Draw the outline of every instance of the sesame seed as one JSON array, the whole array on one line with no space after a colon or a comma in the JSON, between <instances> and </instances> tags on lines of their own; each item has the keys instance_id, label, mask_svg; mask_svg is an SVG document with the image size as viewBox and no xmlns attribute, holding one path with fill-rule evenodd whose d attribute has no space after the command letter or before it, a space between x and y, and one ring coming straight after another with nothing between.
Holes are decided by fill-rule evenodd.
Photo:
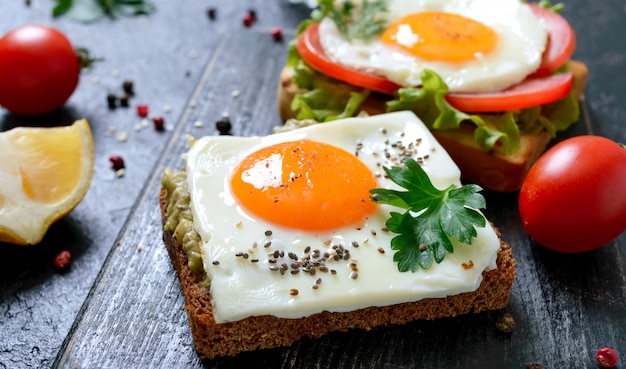
<instances>
[{"instance_id":1,"label":"sesame seed","mask_svg":"<svg viewBox=\"0 0 626 369\"><path fill-rule=\"evenodd\" d=\"M272 271L277 271L279 268L277 266L273 265L268 268Z\"/></svg>"},{"instance_id":2,"label":"sesame seed","mask_svg":"<svg viewBox=\"0 0 626 369\"><path fill-rule=\"evenodd\" d=\"M272 230L266 230L264 234L266 235L264 236L270 237L268 236L272 236L273 233Z\"/></svg>"},{"instance_id":3,"label":"sesame seed","mask_svg":"<svg viewBox=\"0 0 626 369\"><path fill-rule=\"evenodd\" d=\"M351 244L353 247L358 248L359 246L358 242L356 241L352 241Z\"/></svg>"},{"instance_id":4,"label":"sesame seed","mask_svg":"<svg viewBox=\"0 0 626 369\"><path fill-rule=\"evenodd\" d=\"M422 252L427 250L427 246L424 244L420 244L419 248L420 252L421 250Z\"/></svg>"},{"instance_id":5,"label":"sesame seed","mask_svg":"<svg viewBox=\"0 0 626 369\"><path fill-rule=\"evenodd\" d=\"M322 280L321 278L317 278L315 281L316 286L317 285L321 284Z\"/></svg>"},{"instance_id":6,"label":"sesame seed","mask_svg":"<svg viewBox=\"0 0 626 369\"><path fill-rule=\"evenodd\" d=\"M259 261L259 259L255 259L257 258L249 260L254 263L260 262Z\"/></svg>"},{"instance_id":7,"label":"sesame seed","mask_svg":"<svg viewBox=\"0 0 626 369\"><path fill-rule=\"evenodd\" d=\"M245 253L241 256L245 259L248 259L249 258L249 254L247 253Z\"/></svg>"},{"instance_id":8,"label":"sesame seed","mask_svg":"<svg viewBox=\"0 0 626 369\"><path fill-rule=\"evenodd\" d=\"M279 258L280 256L280 252L279 250L275 250L273 253L273 257L275 258Z\"/></svg>"},{"instance_id":9,"label":"sesame seed","mask_svg":"<svg viewBox=\"0 0 626 369\"><path fill-rule=\"evenodd\" d=\"M333 275L337 274L337 271L335 269L331 269L330 271L332 275L333 273Z\"/></svg>"},{"instance_id":10,"label":"sesame seed","mask_svg":"<svg viewBox=\"0 0 626 369\"><path fill-rule=\"evenodd\" d=\"M354 272L353 271L350 275L350 278L353 279L357 279L358 277L358 273Z\"/></svg>"},{"instance_id":11,"label":"sesame seed","mask_svg":"<svg viewBox=\"0 0 626 369\"><path fill-rule=\"evenodd\" d=\"M310 246L307 246L304 251L305 254L310 252L311 248Z\"/></svg>"},{"instance_id":12,"label":"sesame seed","mask_svg":"<svg viewBox=\"0 0 626 369\"><path fill-rule=\"evenodd\" d=\"M271 241L267 241L264 245L264 248L269 248L271 245Z\"/></svg>"},{"instance_id":13,"label":"sesame seed","mask_svg":"<svg viewBox=\"0 0 626 369\"><path fill-rule=\"evenodd\" d=\"M293 288L291 288L289 294L290 292L290 295L294 296L298 295L299 291L297 289Z\"/></svg>"},{"instance_id":14,"label":"sesame seed","mask_svg":"<svg viewBox=\"0 0 626 369\"><path fill-rule=\"evenodd\" d=\"M317 290L319 287L319 285L315 284L310 287L315 290Z\"/></svg>"},{"instance_id":15,"label":"sesame seed","mask_svg":"<svg viewBox=\"0 0 626 369\"><path fill-rule=\"evenodd\" d=\"M384 254L385 252L385 250L381 247L380 247L377 249L379 253Z\"/></svg>"},{"instance_id":16,"label":"sesame seed","mask_svg":"<svg viewBox=\"0 0 626 369\"><path fill-rule=\"evenodd\" d=\"M215 260L211 263L214 265L218 265L221 263L217 260Z\"/></svg>"},{"instance_id":17,"label":"sesame seed","mask_svg":"<svg viewBox=\"0 0 626 369\"><path fill-rule=\"evenodd\" d=\"M298 274L300 271L299 269L294 269L289 272L293 275L294 275Z\"/></svg>"},{"instance_id":18,"label":"sesame seed","mask_svg":"<svg viewBox=\"0 0 626 369\"><path fill-rule=\"evenodd\" d=\"M378 235L377 234L375 230L373 229L369 232L374 236Z\"/></svg>"},{"instance_id":19,"label":"sesame seed","mask_svg":"<svg viewBox=\"0 0 626 369\"><path fill-rule=\"evenodd\" d=\"M242 252L238 252L234 255L237 257L239 257L243 256L244 253Z\"/></svg>"}]
</instances>

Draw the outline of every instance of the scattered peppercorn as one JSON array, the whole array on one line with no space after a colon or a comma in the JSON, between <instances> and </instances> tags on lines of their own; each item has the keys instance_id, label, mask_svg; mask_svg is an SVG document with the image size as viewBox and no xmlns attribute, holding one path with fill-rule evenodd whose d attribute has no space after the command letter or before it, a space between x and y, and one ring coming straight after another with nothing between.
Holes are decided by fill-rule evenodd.
<instances>
[{"instance_id":1,"label":"scattered peppercorn","mask_svg":"<svg viewBox=\"0 0 626 369\"><path fill-rule=\"evenodd\" d=\"M63 269L67 268L70 264L71 260L71 255L70 251L66 250L63 250L56 255L54 259L54 263L55 267L59 269Z\"/></svg>"},{"instance_id":2,"label":"scattered peppercorn","mask_svg":"<svg viewBox=\"0 0 626 369\"><path fill-rule=\"evenodd\" d=\"M615 367L618 363L619 359L617 352L613 349L609 347L605 347L600 349L599 349L596 355L596 359L599 365L604 368L611 368Z\"/></svg>"},{"instance_id":3,"label":"scattered peppercorn","mask_svg":"<svg viewBox=\"0 0 626 369\"><path fill-rule=\"evenodd\" d=\"M114 170L118 170L126 167L123 159L121 156L117 155L112 155L109 157L109 161L112 163L112 167Z\"/></svg>"},{"instance_id":4,"label":"scattered peppercorn","mask_svg":"<svg viewBox=\"0 0 626 369\"><path fill-rule=\"evenodd\" d=\"M497 320L495 324L497 329L502 332L507 333L511 333L515 328L515 321L510 313L505 313Z\"/></svg>"},{"instance_id":5,"label":"scattered peppercorn","mask_svg":"<svg viewBox=\"0 0 626 369\"><path fill-rule=\"evenodd\" d=\"M108 108L111 109L115 109L117 105L117 98L116 96L112 94L108 94L107 96L107 100Z\"/></svg>"},{"instance_id":6,"label":"scattered peppercorn","mask_svg":"<svg viewBox=\"0 0 626 369\"><path fill-rule=\"evenodd\" d=\"M128 93L124 93L119 97L120 105L120 106L124 107L128 107L129 105L129 100L130 96Z\"/></svg>"},{"instance_id":7,"label":"scattered peppercorn","mask_svg":"<svg viewBox=\"0 0 626 369\"><path fill-rule=\"evenodd\" d=\"M530 362L526 364L526 369L547 369L547 366L544 365L540 363L534 362Z\"/></svg>"},{"instance_id":8,"label":"scattered peppercorn","mask_svg":"<svg viewBox=\"0 0 626 369\"><path fill-rule=\"evenodd\" d=\"M164 126L165 122L163 117L159 116L156 116L152 118L153 123L156 130L160 131L164 130Z\"/></svg>"},{"instance_id":9,"label":"scattered peppercorn","mask_svg":"<svg viewBox=\"0 0 626 369\"><path fill-rule=\"evenodd\" d=\"M146 105L137 105L137 112L140 117L145 117L147 116L149 111L149 107Z\"/></svg>"},{"instance_id":10,"label":"scattered peppercorn","mask_svg":"<svg viewBox=\"0 0 626 369\"><path fill-rule=\"evenodd\" d=\"M225 116L220 119L220 120L216 122L216 128L220 134L221 135L228 135L231 133L232 125L229 118Z\"/></svg>"},{"instance_id":11,"label":"scattered peppercorn","mask_svg":"<svg viewBox=\"0 0 626 369\"><path fill-rule=\"evenodd\" d=\"M282 28L277 26L275 27L273 27L270 32L275 41L282 41L283 37Z\"/></svg>"},{"instance_id":12,"label":"scattered peppercorn","mask_svg":"<svg viewBox=\"0 0 626 369\"><path fill-rule=\"evenodd\" d=\"M245 15L243 19L243 23L245 27L250 27L254 22L254 18L249 13Z\"/></svg>"},{"instance_id":13,"label":"scattered peppercorn","mask_svg":"<svg viewBox=\"0 0 626 369\"><path fill-rule=\"evenodd\" d=\"M253 9L248 9L247 14L251 17L253 21L256 21L257 19L257 15L255 10Z\"/></svg>"},{"instance_id":14,"label":"scattered peppercorn","mask_svg":"<svg viewBox=\"0 0 626 369\"><path fill-rule=\"evenodd\" d=\"M213 8L208 8L207 13L208 17L210 20L214 20L216 17L216 9L212 7Z\"/></svg>"},{"instance_id":15,"label":"scattered peppercorn","mask_svg":"<svg viewBox=\"0 0 626 369\"><path fill-rule=\"evenodd\" d=\"M123 91L128 94L130 95L134 95L134 86L133 82L129 80L125 80L122 85Z\"/></svg>"}]
</instances>

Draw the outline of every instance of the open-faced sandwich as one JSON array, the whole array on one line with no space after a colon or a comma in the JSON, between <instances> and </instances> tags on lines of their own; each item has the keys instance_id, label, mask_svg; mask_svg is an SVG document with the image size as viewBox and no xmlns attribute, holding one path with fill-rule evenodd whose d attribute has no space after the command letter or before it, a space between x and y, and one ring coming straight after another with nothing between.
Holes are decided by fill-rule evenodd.
<instances>
[{"instance_id":1,"label":"open-faced sandwich","mask_svg":"<svg viewBox=\"0 0 626 369\"><path fill-rule=\"evenodd\" d=\"M412 112L398 112L366 117L349 118L260 137L211 136L190 140L191 148L185 156L186 166L179 171L168 169L164 172L160 197L165 243L180 280L195 346L203 357L233 356L241 352L289 345L304 336L316 338L329 332L371 328L387 324L401 324L420 319L431 319L505 308L517 269L510 249L480 210L486 204L477 185L460 185L460 170L426 127Z\"/></svg>"},{"instance_id":2,"label":"open-faced sandwich","mask_svg":"<svg viewBox=\"0 0 626 369\"><path fill-rule=\"evenodd\" d=\"M516 0L371 0L349 1L319 0L320 8L314 11L312 19L302 22L296 38L290 45L289 56L280 78L278 97L279 110L283 119L295 118L325 121L357 115L361 112L372 114L411 109L426 124L461 169L463 178L493 190L507 192L519 189L527 171L555 135L577 121L579 114L578 101L586 84L587 68L583 63L568 60L576 47L575 34L567 21L545 2L539 5Z\"/></svg>"}]
</instances>

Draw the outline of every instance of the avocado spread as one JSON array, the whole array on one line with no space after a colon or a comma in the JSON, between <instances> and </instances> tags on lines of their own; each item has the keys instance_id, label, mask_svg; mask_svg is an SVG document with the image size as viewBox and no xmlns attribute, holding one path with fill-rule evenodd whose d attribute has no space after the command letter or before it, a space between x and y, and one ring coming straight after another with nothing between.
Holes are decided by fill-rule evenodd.
<instances>
[{"instance_id":1,"label":"avocado spread","mask_svg":"<svg viewBox=\"0 0 626 369\"><path fill-rule=\"evenodd\" d=\"M190 194L188 190L186 174L184 171L174 171L171 169L165 169L162 179L162 184L166 191L167 207L167 220L164 226L165 232L172 232L175 239L182 247L187 255L189 268L201 279L203 284L208 284L208 279L204 269L200 250L201 240L200 236L194 228L193 217L190 207Z\"/></svg>"}]
</instances>

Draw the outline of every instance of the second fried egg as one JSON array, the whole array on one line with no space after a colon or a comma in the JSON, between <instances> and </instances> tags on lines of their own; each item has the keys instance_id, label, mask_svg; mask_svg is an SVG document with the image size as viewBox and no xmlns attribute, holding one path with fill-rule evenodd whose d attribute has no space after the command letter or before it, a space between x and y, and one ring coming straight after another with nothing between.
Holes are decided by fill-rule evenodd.
<instances>
[{"instance_id":1,"label":"second fried egg","mask_svg":"<svg viewBox=\"0 0 626 369\"><path fill-rule=\"evenodd\" d=\"M388 27L381 36L368 40L348 40L338 29L333 21L326 17L319 26L320 41L328 57L340 64L379 75L402 86L417 86L421 85L420 74L423 69L431 69L441 76L452 92L465 92L472 93L500 91L522 81L540 66L542 54L546 47L548 37L544 22L533 14L529 7L518 0L390 0L388 4L388 12L383 14Z\"/></svg>"}]
</instances>

